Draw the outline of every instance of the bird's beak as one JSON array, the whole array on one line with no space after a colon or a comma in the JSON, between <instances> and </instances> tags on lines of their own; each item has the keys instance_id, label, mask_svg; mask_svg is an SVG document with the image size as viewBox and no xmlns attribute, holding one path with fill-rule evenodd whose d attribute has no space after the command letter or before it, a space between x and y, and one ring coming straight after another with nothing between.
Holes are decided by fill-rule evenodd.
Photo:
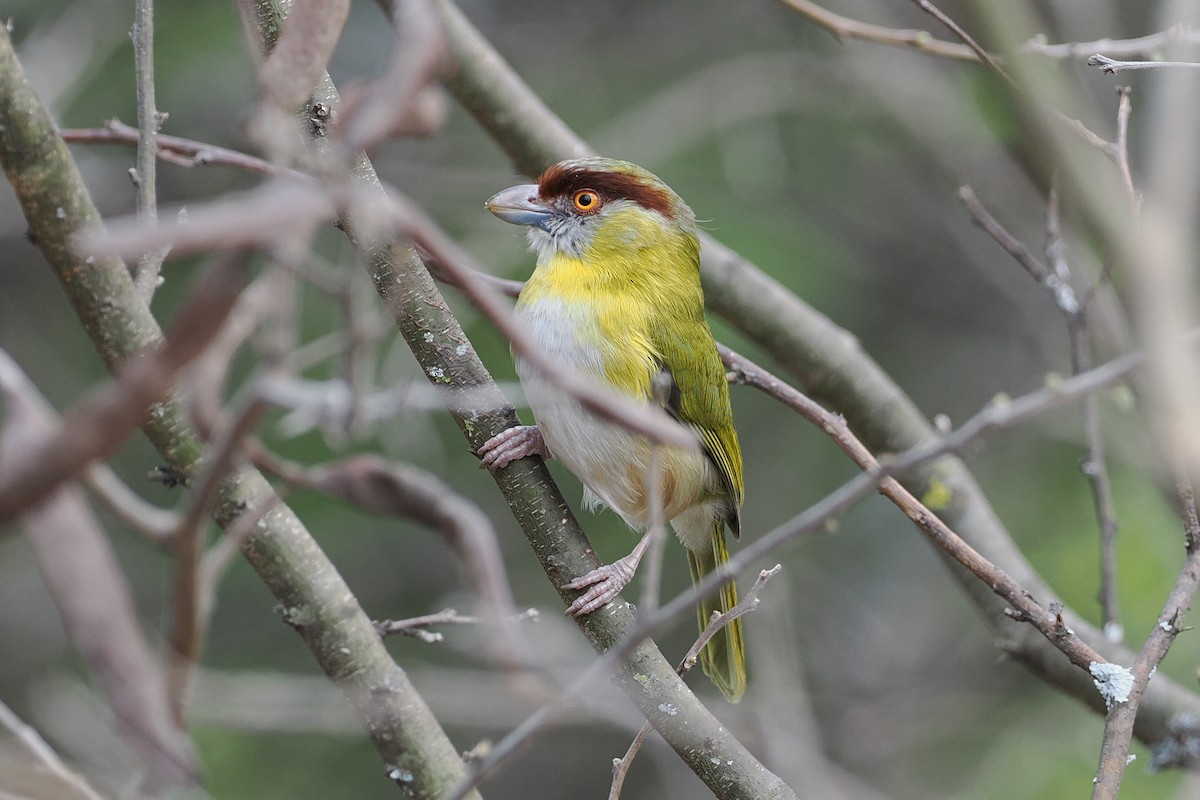
<instances>
[{"instance_id":1,"label":"bird's beak","mask_svg":"<svg viewBox=\"0 0 1200 800\"><path fill-rule=\"evenodd\" d=\"M514 224L531 226L547 230L553 215L552 210L539 203L539 188L536 184L513 186L496 194L487 201L485 206L489 211L502 220Z\"/></svg>"}]
</instances>

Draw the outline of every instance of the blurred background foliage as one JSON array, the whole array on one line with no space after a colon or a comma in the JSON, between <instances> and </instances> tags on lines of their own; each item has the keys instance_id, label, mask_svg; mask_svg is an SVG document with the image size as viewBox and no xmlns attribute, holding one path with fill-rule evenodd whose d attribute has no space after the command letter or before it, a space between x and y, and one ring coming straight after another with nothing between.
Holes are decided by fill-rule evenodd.
<instances>
[{"instance_id":1,"label":"blurred background foliage","mask_svg":"<svg viewBox=\"0 0 1200 800\"><path fill-rule=\"evenodd\" d=\"M470 1L462 9L555 111L603 153L641 163L662 176L692 205L705 227L853 333L926 413L960 423L1000 392L1016 396L1068 371L1066 326L1047 295L968 220L954 193L964 183L1015 233L1038 250L1044 235L1044 201L1009 148L1017 134L1008 106L979 68L861 42L840 43L777 2L564 4L539 0ZM1050 798L1086 796L1095 767L1103 721L1004 659L935 556L894 507L875 498L781 555L785 567L748 623L752 681L746 702L730 708L698 676L690 681L737 734L804 795L788 751L812 714L828 756L893 798ZM220 798L389 797L395 793L374 753L248 566L237 563L222 584L192 714L208 791ZM1098 528L1080 463L1083 451L1077 407L987 438L966 460L1026 555L1067 602L1097 622ZM87 689L27 544L12 535L0 539L0 697L92 772L118 774L101 706ZM352 450L373 450L433 471L485 509L498 531L518 603L545 612L531 633L549 663L569 672L591 659L499 497L444 412L416 406L369 436L343 438L287 428L276 414L259 431L271 448L309 464ZM9 0L5 12L30 77L64 127L92 127L111 117L135 123L129 1ZM484 212L483 199L520 180L497 147L454 103L444 128L426 140L388 143L373 158L382 177L405 191L496 274L521 279L533 263L519 235ZM232 3L157 3L157 96L167 133L238 148L257 83ZM300 493L291 500L373 618L399 618L473 604L449 549L430 532ZM0 341L59 409L106 375L38 251L24 238L24 221L7 186L0 197ZM1120 612L1135 647L1149 630L1182 561L1181 529L1139 447L1144 431L1127 407L1106 397L1103 409L1120 520ZM853 467L822 435L756 392L735 388L732 398L747 465L744 535L753 540L854 475ZM639 721L631 707L600 686L590 715L576 714L482 787L488 798L600 796ZM489 673L470 629L451 629L440 646L399 638L388 645L463 750L513 727L528 709ZM1052 42L1134 37L1156 30L1155 4L1096 0L1044 0L1039 30ZM161 631L168 614L172 561L101 510L150 631ZM393 43L390 27L374 3L356 3L330 71L341 88L377 75ZM133 211L132 148L74 146L94 197L107 215ZM653 738L631 773L625 797L697 797L706 790ZM217 167L186 169L159 162L159 201L175 206L255 184L258 178ZM1118 82L1076 62L1054 66L1072 76L1085 121L1112 137ZM1123 798L1195 798L1200 783L1179 774L1147 774L1148 754L1137 744ZM144 479L158 462L149 445L135 438L113 462L128 482L154 502L174 507L180 495ZM450 290L476 348L500 381L514 380L507 344ZM909 3L830 0L839 13L897 27L933 28ZM299 338L307 342L343 324L337 306L315 289L300 287ZM373 364L379 385L425 384L403 342L387 336ZM602 560L621 556L634 541L614 515L582 516ZM184 295L196 263L171 260L154 308L166 320ZM1162 667L1186 685L1195 685L1199 640L1185 633ZM329 230L317 248L335 269L358 270L352 252ZM1138 105L1154 76L1134 73L1131 142L1137 180ZM690 621L659 639L669 658L681 656L693 635ZM666 592L688 584L681 552L668 549ZM760 355L720 319L712 321L718 338L753 357ZM580 485L558 465L550 467L577 508ZM942 6L970 29L971 3L946 1ZM311 377L338 377L337 360L314 367ZM378 305L364 279L359 308Z\"/></svg>"}]
</instances>

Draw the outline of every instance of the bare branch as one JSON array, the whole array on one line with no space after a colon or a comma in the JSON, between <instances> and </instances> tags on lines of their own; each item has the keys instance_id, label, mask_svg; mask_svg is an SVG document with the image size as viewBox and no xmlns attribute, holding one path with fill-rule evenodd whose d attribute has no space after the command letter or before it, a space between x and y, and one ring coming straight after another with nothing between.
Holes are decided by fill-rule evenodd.
<instances>
[{"instance_id":1,"label":"bare branch","mask_svg":"<svg viewBox=\"0 0 1200 800\"><path fill-rule=\"evenodd\" d=\"M137 102L138 110L137 165L132 174L137 190L138 218L151 226L157 220L156 175L157 135L167 115L156 110L154 68L154 0L136 0L133 30ZM160 271L167 254L167 248L157 248L142 255L134 276L136 284L144 299L149 302L161 280Z\"/></svg>"},{"instance_id":2,"label":"bare branch","mask_svg":"<svg viewBox=\"0 0 1200 800\"><path fill-rule=\"evenodd\" d=\"M858 39L891 46L910 48L927 55L965 61L978 61L978 54L966 45L938 39L925 30L899 29L862 22L835 13L809 0L780 0L785 4L828 31L839 39ZM1019 46L1016 51L1056 59L1082 58L1087 54L1101 50L1126 56L1153 53L1172 41L1200 42L1200 31L1192 30L1182 25L1176 25L1167 30L1137 38L1117 40L1107 39L1085 42L1047 43L1042 35L1035 37Z\"/></svg>"},{"instance_id":3,"label":"bare branch","mask_svg":"<svg viewBox=\"0 0 1200 800\"><path fill-rule=\"evenodd\" d=\"M1097 67L1105 74L1115 74L1121 71L1165 68L1186 68L1193 69L1200 68L1200 63L1194 62L1150 61L1118 61L1100 54L1093 54L1087 60L1087 65Z\"/></svg>"},{"instance_id":4,"label":"bare branch","mask_svg":"<svg viewBox=\"0 0 1200 800\"><path fill-rule=\"evenodd\" d=\"M1093 787L1092 800L1115 800L1129 759L1129 752L1135 721L1143 692L1177 636L1183 629L1183 619L1200 586L1200 520L1197 515L1196 502L1189 476L1180 468L1177 478L1177 495L1184 519L1184 539L1188 558L1168 596L1153 628L1131 669L1129 689L1124 697L1115 697L1110 705L1101 746L1100 761Z\"/></svg>"},{"instance_id":5,"label":"bare branch","mask_svg":"<svg viewBox=\"0 0 1200 800\"><path fill-rule=\"evenodd\" d=\"M453 609L446 609L440 612L401 620L383 620L375 623L376 630L384 637L395 634L403 634L431 644L443 641L444 637L442 633L426 630L431 627L445 625L477 625L484 621L479 616L463 615ZM537 622L539 618L539 611L533 607L508 618L514 623L527 622Z\"/></svg>"},{"instance_id":6,"label":"bare branch","mask_svg":"<svg viewBox=\"0 0 1200 800\"><path fill-rule=\"evenodd\" d=\"M22 511L22 522L52 596L60 612L71 643L105 689L122 734L137 751L153 780L188 785L196 778L195 756L181 729L174 725L166 706L163 677L140 630L131 590L105 535L76 485L57 486L36 505ZM0 352L0 389L6 397L7 419L0 441L0 482L14 471L22 471L25 454L52 429L53 417L45 412L44 401L9 356Z\"/></svg>"},{"instance_id":7,"label":"bare branch","mask_svg":"<svg viewBox=\"0 0 1200 800\"><path fill-rule=\"evenodd\" d=\"M1082 407L1086 452L1081 468L1091 488L1095 510L1100 529L1100 585L1099 594L1102 629L1111 642L1123 641L1123 630L1120 621L1117 585L1116 537L1118 529L1114 499L1107 464L1098 398L1093 394L1083 398ZM1071 268L1066 255L1066 243L1061 230L1059 196L1056 180L1051 186L1047 204L1045 254L1056 280L1054 285L1048 286L1065 318L1068 332L1072 373L1078 374L1092 368L1092 358L1089 337L1089 310L1086 303L1078 301L1071 286Z\"/></svg>"},{"instance_id":8,"label":"bare branch","mask_svg":"<svg viewBox=\"0 0 1200 800\"><path fill-rule=\"evenodd\" d=\"M1047 203L1045 253L1046 263L1039 261L1024 244L1006 230L978 200L970 187L961 187L958 194L974 220L1050 294L1066 321L1070 346L1072 372L1077 375L1091 368L1091 358L1088 337L1087 305L1079 300L1071 283L1071 269L1065 254L1066 244L1060 228L1059 197L1056 185L1052 183ZM1105 456L1097 399L1090 393L1081 398L1087 449L1082 468L1091 488L1101 531L1101 566L1100 597L1103 631L1110 641L1120 642L1124 635L1119 620L1116 592L1116 563L1115 542L1117 523Z\"/></svg>"},{"instance_id":9,"label":"bare branch","mask_svg":"<svg viewBox=\"0 0 1200 800\"><path fill-rule=\"evenodd\" d=\"M22 751L28 756L31 770L45 776L54 783L54 787L45 787L46 791L61 800L107 800L94 789L83 776L71 770L35 730L18 717L7 705L0 701L0 726L11 733Z\"/></svg>"},{"instance_id":10,"label":"bare branch","mask_svg":"<svg viewBox=\"0 0 1200 800\"><path fill-rule=\"evenodd\" d=\"M228 166L263 175L289 174L295 177L305 177L303 173L278 166L260 158L226 148L176 136L158 135L155 139L158 157L178 165L188 167L210 165ZM79 129L65 129L61 131L62 138L68 142L82 144L118 144L137 145L139 131L115 119L109 119L103 128Z\"/></svg>"},{"instance_id":11,"label":"bare branch","mask_svg":"<svg viewBox=\"0 0 1200 800\"><path fill-rule=\"evenodd\" d=\"M121 368L119 377L113 384L93 393L64 416L63 424L55 431L30 444L20 457L22 468L0 478L0 524L47 496L54 488L77 473L89 462L113 453L140 424L151 405L161 400L182 368L201 354L220 328L237 298L242 278L244 257L236 255L222 259L197 284L188 303L177 315L165 343L140 357L131 359Z\"/></svg>"}]
</instances>

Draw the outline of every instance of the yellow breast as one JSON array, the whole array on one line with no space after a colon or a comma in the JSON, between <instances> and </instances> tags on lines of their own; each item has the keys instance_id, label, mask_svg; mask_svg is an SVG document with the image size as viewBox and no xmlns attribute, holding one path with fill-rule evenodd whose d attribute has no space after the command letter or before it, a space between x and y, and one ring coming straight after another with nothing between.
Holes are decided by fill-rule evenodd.
<instances>
[{"instance_id":1,"label":"yellow breast","mask_svg":"<svg viewBox=\"0 0 1200 800\"><path fill-rule=\"evenodd\" d=\"M652 377L659 368L649 333L659 310L644 296L610 274L558 252L540 264L518 301L517 315L526 328L556 362L590 376L639 401L648 403ZM551 385L519 359L517 366L527 399L549 450L571 470L600 502L616 510L633 528L645 528L651 522L647 478L653 445L620 426L600 419ZM701 452L664 448L660 449L658 491L664 502L664 519L669 520L704 500L714 479L712 467Z\"/></svg>"}]
</instances>

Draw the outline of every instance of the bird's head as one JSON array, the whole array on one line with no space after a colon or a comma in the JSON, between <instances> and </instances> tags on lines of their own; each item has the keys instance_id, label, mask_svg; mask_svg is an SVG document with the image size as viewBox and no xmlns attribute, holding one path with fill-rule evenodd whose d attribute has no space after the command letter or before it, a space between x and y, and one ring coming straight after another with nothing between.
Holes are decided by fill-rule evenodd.
<instances>
[{"instance_id":1,"label":"bird's head","mask_svg":"<svg viewBox=\"0 0 1200 800\"><path fill-rule=\"evenodd\" d=\"M649 171L625 161L594 157L559 162L542 172L536 184L520 185L501 191L487 201L486 208L505 222L528 226L530 245L539 255L539 261L560 255L585 261L618 257L650 248L681 247L693 254L697 252L695 215L672 189Z\"/></svg>"}]
</instances>

